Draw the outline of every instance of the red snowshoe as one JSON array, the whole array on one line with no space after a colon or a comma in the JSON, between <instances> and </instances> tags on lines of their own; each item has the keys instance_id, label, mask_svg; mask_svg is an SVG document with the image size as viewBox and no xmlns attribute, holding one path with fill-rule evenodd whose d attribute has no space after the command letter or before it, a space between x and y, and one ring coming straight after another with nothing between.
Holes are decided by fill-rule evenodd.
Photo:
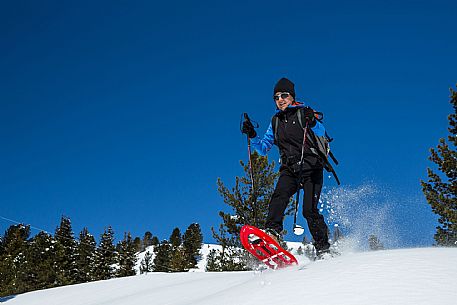
<instances>
[{"instance_id":1,"label":"red snowshoe","mask_svg":"<svg viewBox=\"0 0 457 305\"><path fill-rule=\"evenodd\" d=\"M297 259L290 253L281 247L273 238L263 231L255 227L248 225L246 225L241 228L240 235L241 242L245 249L269 267L273 269L280 269L292 265L298 264Z\"/></svg>"}]
</instances>

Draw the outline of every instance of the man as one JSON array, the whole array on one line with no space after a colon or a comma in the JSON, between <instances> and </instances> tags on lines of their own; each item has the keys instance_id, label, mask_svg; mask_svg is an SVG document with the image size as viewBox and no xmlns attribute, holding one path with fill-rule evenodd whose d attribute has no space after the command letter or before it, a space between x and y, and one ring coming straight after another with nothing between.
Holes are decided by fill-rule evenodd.
<instances>
[{"instance_id":1,"label":"man","mask_svg":"<svg viewBox=\"0 0 457 305\"><path fill-rule=\"evenodd\" d=\"M303 208L303 215L307 221L309 230L313 237L317 255L321 256L329 251L328 229L323 216L319 213L318 204L323 182L323 175L324 161L310 142L309 138L305 138L305 130L317 136L325 136L325 129L322 123L316 120L315 113L312 109L295 100L295 93L294 84L286 78L281 78L275 86L273 98L276 103L277 111L262 139L258 137L251 122L247 121L243 123L243 131L252 139L251 144L261 155L265 155L274 144L278 146L281 158L280 175L269 204L269 211L266 222L265 227L268 234L278 240L283 229L283 219L285 210L291 198L302 187L304 191Z\"/></svg>"}]
</instances>

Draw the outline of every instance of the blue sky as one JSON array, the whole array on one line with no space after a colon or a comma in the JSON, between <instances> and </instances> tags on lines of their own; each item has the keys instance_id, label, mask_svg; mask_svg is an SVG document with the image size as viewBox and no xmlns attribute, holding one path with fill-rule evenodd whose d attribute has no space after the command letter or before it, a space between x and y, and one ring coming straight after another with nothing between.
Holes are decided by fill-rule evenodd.
<instances>
[{"instance_id":1,"label":"blue sky","mask_svg":"<svg viewBox=\"0 0 457 305\"><path fill-rule=\"evenodd\" d=\"M140 237L147 229L162 239L168 237L176 225L183 230L193 221L201 224L206 242L211 240L210 228L221 223L216 212L225 208L215 182L219 176L229 185L242 173L238 161L247 157L244 137L239 132L240 114L245 111L260 124L260 133L266 129L275 107L271 97L274 83L284 75L296 83L297 98L324 112L326 127L335 139L333 149L340 162L338 173L345 190L373 184L379 193L369 204L380 205L387 201L393 206L393 216L407 245L431 244L435 221L422 196L419 181L426 177L428 150L447 134L447 116L451 111L448 88L457 84L455 25L457 6L456 1L325 1L285 1L209 2L101 1L94 2L25 1L2 3L0 11L0 104L0 184L1 216L28 223L53 232L62 214L70 217L77 233L85 225L97 237L107 225L112 225L119 238L127 230ZM336 186L332 179L326 179L327 190ZM1 220L0 231L4 231L11 223ZM269 156L278 158L275 150Z\"/></svg>"}]
</instances>

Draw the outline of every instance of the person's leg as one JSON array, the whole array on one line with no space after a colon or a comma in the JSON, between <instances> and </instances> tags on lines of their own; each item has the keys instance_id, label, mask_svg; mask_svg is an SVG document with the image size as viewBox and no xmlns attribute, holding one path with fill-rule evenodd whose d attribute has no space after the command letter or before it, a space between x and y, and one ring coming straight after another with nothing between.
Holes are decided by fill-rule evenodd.
<instances>
[{"instance_id":1,"label":"person's leg","mask_svg":"<svg viewBox=\"0 0 457 305\"><path fill-rule=\"evenodd\" d=\"M271 198L269 205L269 210L265 226L266 230L271 229L279 233L283 230L283 223L284 213L286 209L291 197L297 190L298 185L297 178L289 169L285 168L285 169L281 171L275 190Z\"/></svg>"},{"instance_id":2,"label":"person's leg","mask_svg":"<svg viewBox=\"0 0 457 305\"><path fill-rule=\"evenodd\" d=\"M323 216L319 213L318 204L323 182L323 171L320 169L316 169L304 176L303 189L304 189L303 208L303 215L307 221L309 230L314 239L316 250L319 252L328 250L330 245L328 241L328 229Z\"/></svg>"}]
</instances>

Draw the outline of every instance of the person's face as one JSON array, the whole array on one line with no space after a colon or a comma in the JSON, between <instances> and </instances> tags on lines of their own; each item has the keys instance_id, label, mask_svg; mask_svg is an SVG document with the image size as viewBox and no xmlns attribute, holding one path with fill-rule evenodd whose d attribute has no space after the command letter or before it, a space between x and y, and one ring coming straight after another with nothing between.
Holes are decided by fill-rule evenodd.
<instances>
[{"instance_id":1,"label":"person's face","mask_svg":"<svg viewBox=\"0 0 457 305\"><path fill-rule=\"evenodd\" d=\"M287 107L293 103L294 99L292 95L290 93L286 92L278 92L274 95L274 99L279 110L280 109L282 111L286 109Z\"/></svg>"}]
</instances>

